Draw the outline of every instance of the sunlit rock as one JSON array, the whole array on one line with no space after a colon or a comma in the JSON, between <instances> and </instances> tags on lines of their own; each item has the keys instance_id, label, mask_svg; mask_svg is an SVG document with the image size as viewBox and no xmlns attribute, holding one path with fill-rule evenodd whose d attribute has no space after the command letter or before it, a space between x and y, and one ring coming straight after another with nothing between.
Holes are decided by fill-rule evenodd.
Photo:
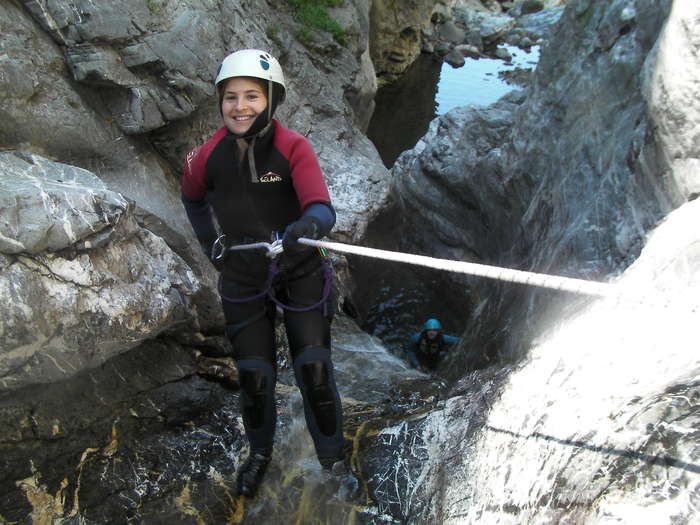
<instances>
[{"instance_id":1,"label":"sunlit rock","mask_svg":"<svg viewBox=\"0 0 700 525\"><path fill-rule=\"evenodd\" d=\"M178 324L194 320L186 298L198 291L199 283L189 268L160 238L136 225L132 208L124 198L108 190L102 182L86 170L52 162L36 156L5 151L0 157L0 182L2 205L0 215L0 289L5 300L0 327L0 383L4 389L15 389L27 384L44 383L68 378L85 368L98 366L113 356Z\"/></svg>"},{"instance_id":2,"label":"sunlit rock","mask_svg":"<svg viewBox=\"0 0 700 525\"><path fill-rule=\"evenodd\" d=\"M616 297L569 308L534 344L527 359L517 367L465 375L452 389L452 397L423 418L381 429L367 458L374 458L375 472L369 481L380 508L412 523L548 523L566 521L577 523L692 522L700 484L697 443L700 419L695 408L700 397L697 380L700 370L695 333L700 316L700 233L686 226L700 221L700 201L696 200L674 211L653 233L638 260L615 282ZM392 458L390 468L381 472L378 466L386 455Z\"/></svg>"}]
</instances>

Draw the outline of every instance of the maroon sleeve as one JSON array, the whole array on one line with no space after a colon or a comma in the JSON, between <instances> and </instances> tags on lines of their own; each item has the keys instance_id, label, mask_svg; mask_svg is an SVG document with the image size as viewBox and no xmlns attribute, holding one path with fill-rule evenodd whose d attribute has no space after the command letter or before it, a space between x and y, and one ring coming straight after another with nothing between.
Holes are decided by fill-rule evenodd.
<instances>
[{"instance_id":1,"label":"maroon sleeve","mask_svg":"<svg viewBox=\"0 0 700 525\"><path fill-rule=\"evenodd\" d=\"M302 210L306 209L310 204L318 202L327 203L331 202L329 193L316 155L311 145L307 139L298 133L287 129L276 122L275 137L275 146L288 160L295 190Z\"/></svg>"},{"instance_id":2,"label":"maroon sleeve","mask_svg":"<svg viewBox=\"0 0 700 525\"><path fill-rule=\"evenodd\" d=\"M196 148L186 155L183 167L183 175L181 183L181 189L182 195L193 201L198 201L204 199L206 194L209 189L206 177L206 163L211 152L218 143L226 134L226 128L222 127L204 144Z\"/></svg>"}]
</instances>

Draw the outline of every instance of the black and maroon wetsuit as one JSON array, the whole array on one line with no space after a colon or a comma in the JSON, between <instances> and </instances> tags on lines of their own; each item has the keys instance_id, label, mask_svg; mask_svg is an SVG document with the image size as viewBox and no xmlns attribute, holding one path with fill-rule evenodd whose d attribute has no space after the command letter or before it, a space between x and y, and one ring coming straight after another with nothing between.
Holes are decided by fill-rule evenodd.
<instances>
[{"instance_id":1,"label":"black and maroon wetsuit","mask_svg":"<svg viewBox=\"0 0 700 525\"><path fill-rule=\"evenodd\" d=\"M271 232L276 231L281 233L288 224L298 219L303 211L311 204L320 202L330 207L330 197L316 156L307 139L299 134L284 127L276 121L272 121L272 125L266 134L257 137L253 144L255 173L251 172L249 154L241 154L235 137L223 126L208 141L188 154L185 161L182 183L182 194L187 200L198 202L208 198L223 233L232 239L248 238L269 241ZM208 233L195 231L199 237Z\"/></svg>"},{"instance_id":2,"label":"black and maroon wetsuit","mask_svg":"<svg viewBox=\"0 0 700 525\"><path fill-rule=\"evenodd\" d=\"M306 138L273 120L271 126L241 147L241 140L222 127L206 142L186 156L182 182L182 199L196 236L207 253L217 235L210 213L212 209L228 244L270 240L273 232L282 233L288 225L304 215L312 215L318 219L322 235L328 234L335 221L335 215L316 155ZM221 285L222 303L227 324L226 333L232 344L241 383L241 409L247 436L253 449L269 451L272 446L276 417L274 394L276 378L276 345L274 331L276 307L267 296L261 295L267 281L269 261L263 250L227 251L227 258L217 266L222 275ZM330 316L320 307L302 311L284 309L284 320L296 377L304 402L306 421L320 459L342 456L342 413L330 356ZM274 296L296 309L314 306L324 294L324 270L321 257L317 250L301 245L297 253L283 253L278 261L280 270L274 281Z\"/></svg>"}]
</instances>

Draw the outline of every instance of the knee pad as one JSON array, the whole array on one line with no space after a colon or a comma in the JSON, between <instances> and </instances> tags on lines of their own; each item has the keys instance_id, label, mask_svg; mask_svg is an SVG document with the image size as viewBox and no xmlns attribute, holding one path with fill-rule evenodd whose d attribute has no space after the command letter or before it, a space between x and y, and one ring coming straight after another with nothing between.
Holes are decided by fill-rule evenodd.
<instances>
[{"instance_id":1,"label":"knee pad","mask_svg":"<svg viewBox=\"0 0 700 525\"><path fill-rule=\"evenodd\" d=\"M307 419L310 414L316 428L323 435L329 437L338 435L341 425L341 415L340 400L333 376L329 350L321 347L312 347L304 350L299 354L294 364L296 379L303 396ZM312 434L314 436L314 425L310 425Z\"/></svg>"},{"instance_id":2,"label":"knee pad","mask_svg":"<svg viewBox=\"0 0 700 525\"><path fill-rule=\"evenodd\" d=\"M272 442L276 420L274 397L276 378L274 367L266 361L255 359L244 359L236 362L239 371L240 397L240 405L245 429L252 447L257 448L263 448Z\"/></svg>"},{"instance_id":3,"label":"knee pad","mask_svg":"<svg viewBox=\"0 0 700 525\"><path fill-rule=\"evenodd\" d=\"M314 360L306 363L301 366L303 381L308 393L310 406L313 412L320 431L326 435L334 435L336 430L335 403L334 393L329 386L328 367L324 361Z\"/></svg>"}]
</instances>

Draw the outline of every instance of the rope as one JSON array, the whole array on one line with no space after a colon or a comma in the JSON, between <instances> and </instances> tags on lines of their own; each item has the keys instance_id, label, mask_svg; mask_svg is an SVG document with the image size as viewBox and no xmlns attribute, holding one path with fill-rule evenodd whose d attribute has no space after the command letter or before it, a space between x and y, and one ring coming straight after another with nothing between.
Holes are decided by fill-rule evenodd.
<instances>
[{"instance_id":1,"label":"rope","mask_svg":"<svg viewBox=\"0 0 700 525\"><path fill-rule=\"evenodd\" d=\"M614 286L609 284L511 269L481 264L450 260L378 249L354 246L335 242L322 241L300 238L297 242L310 246L341 252L429 267L435 269L461 273L505 281L549 288L565 291L603 297L617 296L617 292Z\"/></svg>"},{"instance_id":2,"label":"rope","mask_svg":"<svg viewBox=\"0 0 700 525\"><path fill-rule=\"evenodd\" d=\"M436 258L425 256L357 246L334 242L313 240L301 237L298 242L304 245L346 253L423 266L435 269L460 273L510 282L543 287L558 290L602 297L609 297L616 296L618 292L614 286L609 284L572 278L512 269L475 263ZM262 242L225 247L225 250L241 250L259 248L267 248L269 256L278 255L281 244L281 240L274 243L268 243Z\"/></svg>"},{"instance_id":3,"label":"rope","mask_svg":"<svg viewBox=\"0 0 700 525\"><path fill-rule=\"evenodd\" d=\"M439 270L449 271L499 280L606 298L610 298L667 309L672 305L669 299L662 296L656 297L642 296L635 293L623 292L618 285L506 268L475 263L435 258L425 256L357 246L334 242L313 240L301 237L298 242L308 246L340 252L423 266ZM266 248L268 257L274 258L283 251L281 239L271 243L256 243L225 248L228 249L239 249ZM695 303L689 310L695 314L699 308Z\"/></svg>"}]
</instances>

